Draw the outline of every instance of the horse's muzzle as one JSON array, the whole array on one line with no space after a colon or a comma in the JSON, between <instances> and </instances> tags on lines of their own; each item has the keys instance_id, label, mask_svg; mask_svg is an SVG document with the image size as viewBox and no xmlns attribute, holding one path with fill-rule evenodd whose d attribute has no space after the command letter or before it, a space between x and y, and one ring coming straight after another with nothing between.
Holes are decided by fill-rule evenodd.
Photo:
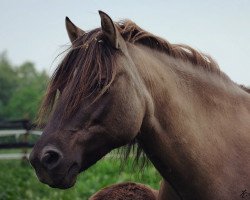
<instances>
[{"instance_id":1,"label":"horse's muzzle","mask_svg":"<svg viewBox=\"0 0 250 200\"><path fill-rule=\"evenodd\" d=\"M30 155L29 160L32 166L33 166L40 181L54 188L57 188L66 189L73 186L75 182L80 169L80 167L78 163L74 162L64 159L63 153L60 150L53 146L46 146L40 151L42 152L38 153L37 152L33 150Z\"/></svg>"}]
</instances>

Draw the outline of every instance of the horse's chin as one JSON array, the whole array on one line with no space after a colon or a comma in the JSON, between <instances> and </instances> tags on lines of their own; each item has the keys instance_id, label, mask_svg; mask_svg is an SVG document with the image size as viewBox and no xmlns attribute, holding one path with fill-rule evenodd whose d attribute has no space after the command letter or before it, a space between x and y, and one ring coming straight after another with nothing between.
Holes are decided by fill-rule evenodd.
<instances>
[{"instance_id":1,"label":"horse's chin","mask_svg":"<svg viewBox=\"0 0 250 200\"><path fill-rule=\"evenodd\" d=\"M61 177L57 174L52 174L48 177L47 175L46 178L38 174L37 175L39 179L42 183L46 184L53 188L66 189L70 188L74 186L76 182L78 174L80 173L80 170L79 165L75 164L73 164L68 170L66 174L65 175Z\"/></svg>"},{"instance_id":2,"label":"horse's chin","mask_svg":"<svg viewBox=\"0 0 250 200\"><path fill-rule=\"evenodd\" d=\"M48 184L49 186L53 188L64 189L68 189L74 186L76 182L76 179L77 175L74 179L68 180L64 180L60 183L56 183Z\"/></svg>"},{"instance_id":3,"label":"horse's chin","mask_svg":"<svg viewBox=\"0 0 250 200\"><path fill-rule=\"evenodd\" d=\"M68 189L74 186L76 181L76 180L72 181L69 182L67 181L68 182L65 181L61 183L52 184L48 184L49 186L53 188L64 189Z\"/></svg>"}]
</instances>

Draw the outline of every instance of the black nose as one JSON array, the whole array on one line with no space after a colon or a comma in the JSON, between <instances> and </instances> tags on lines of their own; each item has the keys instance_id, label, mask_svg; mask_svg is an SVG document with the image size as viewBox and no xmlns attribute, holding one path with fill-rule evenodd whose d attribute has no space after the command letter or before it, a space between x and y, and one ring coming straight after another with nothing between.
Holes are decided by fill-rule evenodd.
<instances>
[{"instance_id":1,"label":"black nose","mask_svg":"<svg viewBox=\"0 0 250 200\"><path fill-rule=\"evenodd\" d=\"M57 148L53 147L48 146L50 147L45 147L42 152L41 158L41 162L44 167L49 170L51 170L57 167L60 163L63 157L61 152L60 152Z\"/></svg>"}]
</instances>

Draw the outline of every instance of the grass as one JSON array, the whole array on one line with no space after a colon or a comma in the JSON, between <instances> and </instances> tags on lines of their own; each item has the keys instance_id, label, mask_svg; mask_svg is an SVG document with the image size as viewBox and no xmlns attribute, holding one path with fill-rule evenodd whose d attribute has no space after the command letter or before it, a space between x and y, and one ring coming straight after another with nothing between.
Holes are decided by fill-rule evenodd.
<instances>
[{"instance_id":1,"label":"grass","mask_svg":"<svg viewBox=\"0 0 250 200\"><path fill-rule=\"evenodd\" d=\"M105 158L80 175L79 176L76 184L73 188L66 190L53 189L39 182L32 167L27 162L18 160L0 160L0 200L73 200L86 200L94 193L100 189L111 184L128 181L138 182L146 184L158 190L159 188L161 177L151 164L142 171L143 172L138 173L139 169L133 166L131 159L128 159L127 163L123 163L124 167L122 169L120 159L110 158Z\"/></svg>"}]
</instances>

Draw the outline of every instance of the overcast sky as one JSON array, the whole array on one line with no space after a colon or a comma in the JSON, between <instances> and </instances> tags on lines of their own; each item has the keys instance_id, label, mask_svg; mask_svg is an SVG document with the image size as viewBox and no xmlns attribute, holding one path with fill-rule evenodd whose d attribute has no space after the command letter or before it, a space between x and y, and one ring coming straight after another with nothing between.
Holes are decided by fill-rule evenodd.
<instances>
[{"instance_id":1,"label":"overcast sky","mask_svg":"<svg viewBox=\"0 0 250 200\"><path fill-rule=\"evenodd\" d=\"M187 44L210 55L217 60L222 70L228 74L234 81L248 85L250 85L250 0L208 0L204 1L198 0L181 1L175 0L128 0L124 1L114 0L74 0L69 1L57 0L0 0L0 52L7 50L10 59L14 64L18 65L27 60L34 62L38 69L46 69L49 73L53 72L57 62L53 62L54 58L65 49L65 45L69 44L69 40L66 33L64 21L67 15L73 22L84 30L89 30L100 26L100 22L98 10L102 10L106 12L116 21L125 18L129 18L148 31L160 36L173 43L182 43Z\"/></svg>"}]
</instances>

